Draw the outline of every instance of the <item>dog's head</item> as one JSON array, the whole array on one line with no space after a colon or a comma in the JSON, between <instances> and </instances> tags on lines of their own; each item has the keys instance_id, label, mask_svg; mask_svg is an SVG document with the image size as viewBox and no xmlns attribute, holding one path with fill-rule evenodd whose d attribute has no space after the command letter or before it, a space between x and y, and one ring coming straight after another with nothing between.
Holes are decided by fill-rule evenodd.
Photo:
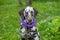
<instances>
[{"instance_id":1,"label":"dog's head","mask_svg":"<svg viewBox=\"0 0 60 40\"><path fill-rule=\"evenodd\" d=\"M36 18L37 12L37 10L32 7L29 6L27 7L19 12L19 13L21 17L22 18L28 23L29 23L33 22L33 18Z\"/></svg>"}]
</instances>

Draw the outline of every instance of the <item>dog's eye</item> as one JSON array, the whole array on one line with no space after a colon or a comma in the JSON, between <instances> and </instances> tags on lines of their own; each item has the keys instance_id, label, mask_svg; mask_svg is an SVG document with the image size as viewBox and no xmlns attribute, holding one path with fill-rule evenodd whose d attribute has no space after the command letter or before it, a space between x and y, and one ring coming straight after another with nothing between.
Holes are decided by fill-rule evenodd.
<instances>
[{"instance_id":1,"label":"dog's eye","mask_svg":"<svg viewBox=\"0 0 60 40\"><path fill-rule=\"evenodd\" d=\"M28 12L25 13L28 14Z\"/></svg>"},{"instance_id":2,"label":"dog's eye","mask_svg":"<svg viewBox=\"0 0 60 40\"><path fill-rule=\"evenodd\" d=\"M31 10L31 14L33 17L33 12Z\"/></svg>"},{"instance_id":3,"label":"dog's eye","mask_svg":"<svg viewBox=\"0 0 60 40\"><path fill-rule=\"evenodd\" d=\"M26 18L28 16L28 12L26 12Z\"/></svg>"},{"instance_id":4,"label":"dog's eye","mask_svg":"<svg viewBox=\"0 0 60 40\"><path fill-rule=\"evenodd\" d=\"M31 14L32 16L34 15L32 14Z\"/></svg>"},{"instance_id":5,"label":"dog's eye","mask_svg":"<svg viewBox=\"0 0 60 40\"><path fill-rule=\"evenodd\" d=\"M32 10L31 13L33 13Z\"/></svg>"}]
</instances>

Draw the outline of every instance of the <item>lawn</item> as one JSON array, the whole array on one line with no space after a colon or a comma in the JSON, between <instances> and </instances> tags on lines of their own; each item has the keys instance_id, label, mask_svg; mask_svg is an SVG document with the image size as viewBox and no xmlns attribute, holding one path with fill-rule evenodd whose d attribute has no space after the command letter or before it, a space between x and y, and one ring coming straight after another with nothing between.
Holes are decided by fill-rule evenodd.
<instances>
[{"instance_id":1,"label":"lawn","mask_svg":"<svg viewBox=\"0 0 60 40\"><path fill-rule=\"evenodd\" d=\"M32 7L36 8L38 10L38 14L36 18L37 19L37 24L36 24L36 27L37 27L40 33L40 36L41 36L41 40L60 40L60 1L57 0L57 1L41 1L41 2L40 1L38 2L38 1L33 1ZM19 32L19 29L20 29L20 17L19 14L18 14L21 9L23 9L25 7L26 4L25 4L25 2L24 2L24 5L21 6L21 5L19 5L18 0L9 0L9 1L8 0L0 0L0 40L19 40L20 39L20 32ZM25 0L24 1L25 1Z\"/></svg>"}]
</instances>

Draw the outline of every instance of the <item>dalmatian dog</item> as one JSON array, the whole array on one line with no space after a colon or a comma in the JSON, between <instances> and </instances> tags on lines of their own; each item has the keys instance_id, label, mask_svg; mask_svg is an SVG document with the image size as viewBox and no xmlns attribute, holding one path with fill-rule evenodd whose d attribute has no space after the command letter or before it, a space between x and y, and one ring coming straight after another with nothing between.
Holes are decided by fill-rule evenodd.
<instances>
[{"instance_id":1,"label":"dalmatian dog","mask_svg":"<svg viewBox=\"0 0 60 40\"><path fill-rule=\"evenodd\" d=\"M21 23L20 32L21 36L21 40L40 40L40 36L38 30L36 26L34 26L30 28L28 28ZM20 11L19 12L19 16L20 14L21 18L23 18L25 23L30 24L33 22L33 18L36 18L37 13L38 13L36 9L32 7L28 6L27 7L23 9Z\"/></svg>"}]
</instances>

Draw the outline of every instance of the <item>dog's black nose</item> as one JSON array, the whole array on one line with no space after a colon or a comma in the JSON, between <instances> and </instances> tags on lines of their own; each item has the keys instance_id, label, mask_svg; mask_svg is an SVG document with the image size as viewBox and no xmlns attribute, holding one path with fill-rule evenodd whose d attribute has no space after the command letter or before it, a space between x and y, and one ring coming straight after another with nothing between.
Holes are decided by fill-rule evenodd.
<instances>
[{"instance_id":1,"label":"dog's black nose","mask_svg":"<svg viewBox=\"0 0 60 40\"><path fill-rule=\"evenodd\" d=\"M31 19L27 21L31 22L33 20Z\"/></svg>"},{"instance_id":2,"label":"dog's black nose","mask_svg":"<svg viewBox=\"0 0 60 40\"><path fill-rule=\"evenodd\" d=\"M32 18L29 18L28 21L31 22L32 22Z\"/></svg>"}]
</instances>

